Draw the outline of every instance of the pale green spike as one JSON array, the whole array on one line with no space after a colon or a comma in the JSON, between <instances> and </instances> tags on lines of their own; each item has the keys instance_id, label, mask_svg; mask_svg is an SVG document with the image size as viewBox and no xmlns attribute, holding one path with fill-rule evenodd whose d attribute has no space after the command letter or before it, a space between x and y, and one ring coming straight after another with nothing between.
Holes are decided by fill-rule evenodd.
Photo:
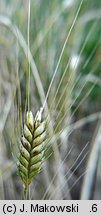
<instances>
[{"instance_id":1,"label":"pale green spike","mask_svg":"<svg viewBox=\"0 0 101 216\"><path fill-rule=\"evenodd\" d=\"M20 150L23 157L25 157L28 162L30 158L30 153L23 147L21 147L21 150Z\"/></svg>"},{"instance_id":2,"label":"pale green spike","mask_svg":"<svg viewBox=\"0 0 101 216\"><path fill-rule=\"evenodd\" d=\"M40 162L37 163L31 166L30 171L30 172L34 171L32 172L39 170L39 168L40 168L42 163Z\"/></svg>"},{"instance_id":3,"label":"pale green spike","mask_svg":"<svg viewBox=\"0 0 101 216\"><path fill-rule=\"evenodd\" d=\"M26 119L26 124L31 132L33 133L34 127L34 118L32 112L30 111L31 112L27 112Z\"/></svg>"},{"instance_id":4,"label":"pale green spike","mask_svg":"<svg viewBox=\"0 0 101 216\"><path fill-rule=\"evenodd\" d=\"M24 124L24 135L27 140L31 143L32 141L33 137L31 133L26 124Z\"/></svg>"},{"instance_id":5,"label":"pale green spike","mask_svg":"<svg viewBox=\"0 0 101 216\"><path fill-rule=\"evenodd\" d=\"M44 131L46 126L46 122L44 120L36 129L34 133L34 138L35 138L40 135L38 134L42 134Z\"/></svg>"},{"instance_id":6,"label":"pale green spike","mask_svg":"<svg viewBox=\"0 0 101 216\"><path fill-rule=\"evenodd\" d=\"M27 112L26 119L24 126L23 135L21 139L21 144L22 144L20 149L19 164L18 168L19 172L19 176L20 176L25 186L26 189L31 182L34 177L40 172L42 163L43 161L45 145L46 135L47 135L46 130L46 123L45 121L41 122L42 114L42 109L39 110L41 111L38 111L35 117L35 121L32 112Z\"/></svg>"},{"instance_id":7,"label":"pale green spike","mask_svg":"<svg viewBox=\"0 0 101 216\"><path fill-rule=\"evenodd\" d=\"M41 145L34 147L31 151L31 156L35 154L36 152L37 154L43 151L45 147L45 143L44 141Z\"/></svg>"},{"instance_id":8,"label":"pale green spike","mask_svg":"<svg viewBox=\"0 0 101 216\"><path fill-rule=\"evenodd\" d=\"M41 153L31 158L30 164L32 165L42 161L43 155L42 151Z\"/></svg>"},{"instance_id":9,"label":"pale green spike","mask_svg":"<svg viewBox=\"0 0 101 216\"><path fill-rule=\"evenodd\" d=\"M22 165L26 168L28 168L29 163L28 162L24 156L23 157L21 153L20 155L19 160Z\"/></svg>"},{"instance_id":10,"label":"pale green spike","mask_svg":"<svg viewBox=\"0 0 101 216\"><path fill-rule=\"evenodd\" d=\"M44 132L33 140L32 148L35 148L33 147L40 145L46 138L46 136L47 134L45 130Z\"/></svg>"}]
</instances>

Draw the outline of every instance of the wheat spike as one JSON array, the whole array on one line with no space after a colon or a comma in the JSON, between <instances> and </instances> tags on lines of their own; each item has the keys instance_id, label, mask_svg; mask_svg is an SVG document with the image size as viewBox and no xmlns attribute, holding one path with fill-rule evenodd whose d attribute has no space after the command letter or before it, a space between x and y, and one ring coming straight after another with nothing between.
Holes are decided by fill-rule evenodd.
<instances>
[{"instance_id":1,"label":"wheat spike","mask_svg":"<svg viewBox=\"0 0 101 216\"><path fill-rule=\"evenodd\" d=\"M32 180L40 171L44 156L44 152L46 136L47 135L46 130L46 121L42 121L41 118L42 109L39 110L41 111L38 111L34 119L32 112L27 112L26 118L26 122L25 122L23 131L23 135L21 138L21 143L20 152L18 169L19 175L21 178L24 184L25 188L27 188L29 184L30 184Z\"/></svg>"}]
</instances>

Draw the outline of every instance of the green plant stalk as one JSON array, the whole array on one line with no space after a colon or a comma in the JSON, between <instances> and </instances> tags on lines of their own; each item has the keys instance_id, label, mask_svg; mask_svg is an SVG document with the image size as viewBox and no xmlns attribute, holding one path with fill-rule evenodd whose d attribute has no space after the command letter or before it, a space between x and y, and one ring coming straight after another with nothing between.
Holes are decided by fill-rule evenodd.
<instances>
[{"instance_id":1,"label":"green plant stalk","mask_svg":"<svg viewBox=\"0 0 101 216\"><path fill-rule=\"evenodd\" d=\"M23 199L26 200L30 200L31 199L30 194L30 184L27 188L25 187L24 187L23 192L24 196L23 194Z\"/></svg>"},{"instance_id":2,"label":"green plant stalk","mask_svg":"<svg viewBox=\"0 0 101 216\"><path fill-rule=\"evenodd\" d=\"M29 97L30 97L30 51L29 50L30 49L29 28L30 28L30 0L28 0L28 32L27 32L27 43L28 43L28 51L27 51L27 55L28 57L27 58L28 58L28 89L27 89L28 90L28 96L27 96L28 98L27 98L27 102L28 102L28 112L29 112L30 106L29 106L30 102L29 102ZM26 95L27 95L27 94Z\"/></svg>"}]
</instances>

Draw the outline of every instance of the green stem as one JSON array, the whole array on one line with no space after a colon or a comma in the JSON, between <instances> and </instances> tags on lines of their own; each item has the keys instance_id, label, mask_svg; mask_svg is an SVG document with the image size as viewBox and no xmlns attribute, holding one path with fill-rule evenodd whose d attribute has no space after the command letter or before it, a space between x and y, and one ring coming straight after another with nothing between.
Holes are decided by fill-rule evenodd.
<instances>
[{"instance_id":1,"label":"green stem","mask_svg":"<svg viewBox=\"0 0 101 216\"><path fill-rule=\"evenodd\" d=\"M27 193L28 191L27 195L27 199L30 200L30 187L29 185L28 189Z\"/></svg>"},{"instance_id":2,"label":"green stem","mask_svg":"<svg viewBox=\"0 0 101 216\"><path fill-rule=\"evenodd\" d=\"M27 89L28 93L27 98L28 108L28 112L29 110L29 104L30 90L30 55L29 51L30 45L29 35L30 21L30 0L28 2L28 28L27 37L28 49L27 53L28 63L28 84Z\"/></svg>"},{"instance_id":3,"label":"green stem","mask_svg":"<svg viewBox=\"0 0 101 216\"><path fill-rule=\"evenodd\" d=\"M27 188L25 187L23 192L24 200L27 200Z\"/></svg>"},{"instance_id":4,"label":"green stem","mask_svg":"<svg viewBox=\"0 0 101 216\"><path fill-rule=\"evenodd\" d=\"M23 197L24 195L24 200L30 200L30 186L29 186L26 188L25 186L24 191L23 195L24 193Z\"/></svg>"}]
</instances>

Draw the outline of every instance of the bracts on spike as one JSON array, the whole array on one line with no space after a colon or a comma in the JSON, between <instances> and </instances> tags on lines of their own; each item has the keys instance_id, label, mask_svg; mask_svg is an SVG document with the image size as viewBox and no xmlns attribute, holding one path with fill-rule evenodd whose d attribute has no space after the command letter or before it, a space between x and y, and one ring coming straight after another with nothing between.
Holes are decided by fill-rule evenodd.
<instances>
[{"instance_id":1,"label":"bracts on spike","mask_svg":"<svg viewBox=\"0 0 101 216\"><path fill-rule=\"evenodd\" d=\"M18 171L24 185L25 189L26 190L31 182L32 182L33 178L40 172L43 160L44 154L45 142L47 133L46 132L46 122L41 120L41 114L42 110L40 108L40 111L38 111L35 117L35 119L31 111L29 112L27 112L25 124L24 123L23 135L21 138L21 143L19 160Z\"/></svg>"}]
</instances>

